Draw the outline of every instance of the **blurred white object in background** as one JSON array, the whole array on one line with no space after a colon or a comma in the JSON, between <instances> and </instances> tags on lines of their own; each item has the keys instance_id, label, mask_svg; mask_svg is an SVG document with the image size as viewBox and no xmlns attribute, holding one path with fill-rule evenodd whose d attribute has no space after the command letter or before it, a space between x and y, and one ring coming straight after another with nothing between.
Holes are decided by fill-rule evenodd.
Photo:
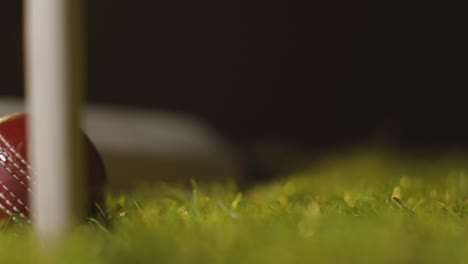
<instances>
[{"instance_id":1,"label":"blurred white object in background","mask_svg":"<svg viewBox=\"0 0 468 264\"><path fill-rule=\"evenodd\" d=\"M169 112L151 111L142 109L128 108L100 105L87 105L83 116L84 129L102 154L108 172L110 189L114 191L128 191L141 184L150 184L158 181L187 182L191 178L201 181L208 180L220 180L228 178L240 179L243 175L241 166L234 152L225 140L205 123L191 116ZM0 98L0 116L24 111L23 101L19 98Z\"/></svg>"},{"instance_id":2,"label":"blurred white object in background","mask_svg":"<svg viewBox=\"0 0 468 264\"><path fill-rule=\"evenodd\" d=\"M102 106L88 106L84 117L85 123L84 128L89 135L102 149L117 152L140 154L185 155L187 154L206 155L221 155L224 150L225 146L220 137L199 120L183 115L170 112L154 112L136 109L114 108Z\"/></svg>"},{"instance_id":3,"label":"blurred white object in background","mask_svg":"<svg viewBox=\"0 0 468 264\"><path fill-rule=\"evenodd\" d=\"M25 109L23 101L17 98L7 97L0 97L0 116L8 115L9 114L19 112L23 112Z\"/></svg>"}]
</instances>

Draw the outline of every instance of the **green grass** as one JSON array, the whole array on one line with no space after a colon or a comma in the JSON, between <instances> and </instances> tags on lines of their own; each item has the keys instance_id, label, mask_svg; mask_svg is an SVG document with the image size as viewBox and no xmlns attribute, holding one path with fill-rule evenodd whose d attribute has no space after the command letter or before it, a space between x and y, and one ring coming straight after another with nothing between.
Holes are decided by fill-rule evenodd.
<instances>
[{"instance_id":1,"label":"green grass","mask_svg":"<svg viewBox=\"0 0 468 264\"><path fill-rule=\"evenodd\" d=\"M241 194L232 183L198 185L194 180L191 188L186 189L164 184L154 187L147 187L132 195L115 196L109 195L106 216L101 216L78 228L53 250L39 250L29 228L20 228L15 223L4 224L4 230L0 234L0 262L6 263L243 263L468 263L468 173L468 162L453 156L446 159L422 159L418 160L370 153L330 157L316 163L309 171L255 187Z\"/></svg>"}]
</instances>

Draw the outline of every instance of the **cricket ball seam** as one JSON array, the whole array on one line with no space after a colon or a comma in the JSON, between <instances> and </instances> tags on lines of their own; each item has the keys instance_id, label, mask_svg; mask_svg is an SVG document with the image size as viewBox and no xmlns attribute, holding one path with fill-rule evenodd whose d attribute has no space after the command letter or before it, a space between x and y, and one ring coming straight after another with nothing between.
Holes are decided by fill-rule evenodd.
<instances>
[{"instance_id":1,"label":"cricket ball seam","mask_svg":"<svg viewBox=\"0 0 468 264\"><path fill-rule=\"evenodd\" d=\"M6 163L0 160L0 163L11 176L15 179L22 185L26 188L28 192L32 192L32 191L28 186L27 188L27 184L22 181L7 165ZM10 160L9 160L12 164L16 164Z\"/></svg>"},{"instance_id":2,"label":"cricket ball seam","mask_svg":"<svg viewBox=\"0 0 468 264\"><path fill-rule=\"evenodd\" d=\"M10 190L9 189L0 179L0 186L11 196L16 199L16 200L27 212L31 211L29 207L20 199ZM0 191L0 199L3 192Z\"/></svg>"},{"instance_id":3,"label":"cricket ball seam","mask_svg":"<svg viewBox=\"0 0 468 264\"><path fill-rule=\"evenodd\" d=\"M0 199L4 201L5 201L6 205L2 204L0 200L0 210L4 211L4 212L12 218L15 222L19 222L17 218L16 219L15 214L18 215L29 223L30 223L30 219L15 206L3 193L4 192L0 192ZM5 190L9 190L8 189L1 181L0 184ZM9 206L15 213L14 213L7 208L6 206Z\"/></svg>"},{"instance_id":4,"label":"cricket ball seam","mask_svg":"<svg viewBox=\"0 0 468 264\"><path fill-rule=\"evenodd\" d=\"M22 163L29 169L31 169L31 165L29 165L29 163L17 152L15 148L12 147L8 141L4 138L2 134L0 134L0 141L2 141L8 149L9 150L18 158L21 162ZM26 178L30 179L31 177L24 171L21 172L26 176ZM19 168L19 167L20 166L16 167Z\"/></svg>"},{"instance_id":5,"label":"cricket ball seam","mask_svg":"<svg viewBox=\"0 0 468 264\"><path fill-rule=\"evenodd\" d=\"M15 221L18 222L18 219L14 216L17 214L28 222L31 222L26 215L14 204L10 200L4 193L3 191L0 191L0 210L4 211L8 215ZM24 186L29 193L31 190L24 181L21 180L11 168L7 165L7 162L11 163L26 179L28 183L31 178L25 171L21 169L20 165L10 156L6 156L4 161L0 159L0 163L11 176L23 186ZM4 135L0 134L0 143L3 143L9 151L15 155L27 168L32 168L26 161L11 145L3 136ZM20 207L20 208L25 210L26 212L30 212L30 208L20 199L0 180L0 185L6 193L16 200Z\"/></svg>"},{"instance_id":6,"label":"cricket ball seam","mask_svg":"<svg viewBox=\"0 0 468 264\"><path fill-rule=\"evenodd\" d=\"M0 199L4 201L7 206L8 206L17 214L24 219L28 220L28 217L19 209L8 199L3 192L0 192ZM3 205L0 203L1 206L6 210L4 210L7 214L12 215L13 213L5 207L5 205ZM1 184L3 188L7 187L2 183L0 181L0 186Z\"/></svg>"},{"instance_id":7,"label":"cricket ball seam","mask_svg":"<svg viewBox=\"0 0 468 264\"><path fill-rule=\"evenodd\" d=\"M22 185L26 188L28 192L32 192L32 190L31 189L27 187L26 183L25 183L19 179L16 175L8 166L4 161L0 160L0 164L4 167L6 171ZM15 198L18 203L25 208L26 211L30 211L30 210L23 201L16 196L13 192L9 190L7 186L0 180L0 184L3 188L6 191L14 198ZM9 161L11 162L11 160L7 159L5 159L5 161Z\"/></svg>"},{"instance_id":8,"label":"cricket ball seam","mask_svg":"<svg viewBox=\"0 0 468 264\"><path fill-rule=\"evenodd\" d=\"M20 206L26 210L24 211L30 212L30 208L29 207L25 205L25 203L14 194L0 179L0 185L6 193L10 195L11 197L15 198L19 205L22 205ZM16 212L21 213L11 201L5 196L3 191L0 191L0 198L5 201L6 205L12 207L12 209Z\"/></svg>"},{"instance_id":9,"label":"cricket ball seam","mask_svg":"<svg viewBox=\"0 0 468 264\"><path fill-rule=\"evenodd\" d=\"M9 162L20 172L19 175L21 175L21 174L26 178L27 182L30 181L34 184L31 180L31 178L20 166L13 158L8 155L7 154L5 161L0 160L0 164L6 169L8 173L27 189L27 191L31 193L32 192L31 188L28 187L26 183L21 180L6 164L7 160ZM28 163L24 159L11 145L0 133L0 143L3 143L8 149L11 153L15 154L16 157L24 164L29 168L31 168Z\"/></svg>"},{"instance_id":10,"label":"cricket ball seam","mask_svg":"<svg viewBox=\"0 0 468 264\"><path fill-rule=\"evenodd\" d=\"M4 211L7 215L11 216L14 221L17 222L18 222L17 218L13 215L13 213L6 208L0 203L0 210Z\"/></svg>"}]
</instances>

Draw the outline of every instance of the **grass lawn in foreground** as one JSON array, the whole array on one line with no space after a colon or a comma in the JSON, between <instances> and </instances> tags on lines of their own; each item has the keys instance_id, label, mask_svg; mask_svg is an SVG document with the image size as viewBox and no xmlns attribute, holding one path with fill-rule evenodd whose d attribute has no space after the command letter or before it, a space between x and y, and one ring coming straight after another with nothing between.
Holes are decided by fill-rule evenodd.
<instances>
[{"instance_id":1,"label":"grass lawn in foreground","mask_svg":"<svg viewBox=\"0 0 468 264\"><path fill-rule=\"evenodd\" d=\"M56 252L40 252L34 242L30 227L22 228L13 223L3 223L3 230L0 234L0 263L244 263L468 263L468 169L468 163L463 159L454 157L443 160L416 160L372 153L360 154L324 159L309 171L261 185L241 193L230 183L206 184L193 182L191 190L168 185L142 188L138 193L119 196L108 195L106 221L102 215L78 228L64 241L57 246Z\"/></svg>"}]
</instances>

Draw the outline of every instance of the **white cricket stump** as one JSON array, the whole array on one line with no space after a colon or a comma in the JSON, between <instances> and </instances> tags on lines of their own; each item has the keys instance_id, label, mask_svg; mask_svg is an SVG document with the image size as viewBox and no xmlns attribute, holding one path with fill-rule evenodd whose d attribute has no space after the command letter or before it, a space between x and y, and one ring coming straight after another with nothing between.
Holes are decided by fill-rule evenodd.
<instances>
[{"instance_id":1,"label":"white cricket stump","mask_svg":"<svg viewBox=\"0 0 468 264\"><path fill-rule=\"evenodd\" d=\"M35 179L35 183L32 187L32 195L31 199L33 228L37 233L41 241L55 241L61 237L84 216L84 179L82 138L79 131L80 117L80 111L79 106L82 95L83 78L81 5L80 0L26 0L24 10L25 23L26 87L28 122L29 159L32 166L32 174Z\"/></svg>"}]
</instances>

